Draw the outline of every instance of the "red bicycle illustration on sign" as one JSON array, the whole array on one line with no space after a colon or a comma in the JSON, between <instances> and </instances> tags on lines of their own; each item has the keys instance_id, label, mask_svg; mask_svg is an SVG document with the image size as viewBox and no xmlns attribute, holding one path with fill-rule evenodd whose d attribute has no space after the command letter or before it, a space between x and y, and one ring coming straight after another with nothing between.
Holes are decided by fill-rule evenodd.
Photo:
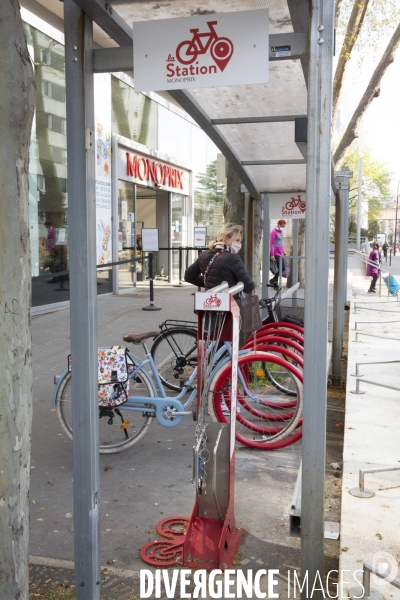
<instances>
[{"instance_id":1,"label":"red bicycle illustration on sign","mask_svg":"<svg viewBox=\"0 0 400 600\"><path fill-rule=\"evenodd\" d=\"M220 298L218 298L217 294L213 295L212 295L205 300L204 305L205 308L218 308L221 304L222 302Z\"/></svg>"},{"instance_id":2,"label":"red bicycle illustration on sign","mask_svg":"<svg viewBox=\"0 0 400 600\"><path fill-rule=\"evenodd\" d=\"M297 208L303 213L305 212L306 208L306 202L302 199L300 195L298 195L297 198L291 198L291 201L287 202L285 206L286 210L293 210Z\"/></svg>"},{"instance_id":3,"label":"red bicycle illustration on sign","mask_svg":"<svg viewBox=\"0 0 400 600\"><path fill-rule=\"evenodd\" d=\"M229 38L223 37L218 37L214 27L219 22L215 21L211 21L207 23L210 32L200 33L198 28L190 29L190 31L193 35L192 39L181 42L176 49L176 56L178 61L183 64L188 65L192 63L197 59L199 55L206 54L209 49L213 59L222 72L225 69L233 53L234 49L233 43Z\"/></svg>"}]
</instances>

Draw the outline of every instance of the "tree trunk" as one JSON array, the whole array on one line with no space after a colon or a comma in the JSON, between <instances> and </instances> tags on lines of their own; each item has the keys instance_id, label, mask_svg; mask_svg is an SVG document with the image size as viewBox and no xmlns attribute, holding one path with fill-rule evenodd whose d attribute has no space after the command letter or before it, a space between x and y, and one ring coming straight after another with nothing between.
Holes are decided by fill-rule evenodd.
<instances>
[{"instance_id":1,"label":"tree trunk","mask_svg":"<svg viewBox=\"0 0 400 600\"><path fill-rule=\"evenodd\" d=\"M241 180L228 162L227 187L227 192L223 211L225 223L234 222L244 226L245 218L245 211L244 194L241 193ZM249 198L253 205L253 216L254 220L253 229L253 273L250 273L256 286L255 293L260 294L260 268L261 262L260 249L260 245L263 229L262 206L262 201ZM244 243L239 255L244 262Z\"/></svg>"},{"instance_id":2,"label":"tree trunk","mask_svg":"<svg viewBox=\"0 0 400 600\"><path fill-rule=\"evenodd\" d=\"M0 148L0 316L0 497L0 598L10 600L14 599L28 600L29 481L30 463L30 437L32 406L31 342L30 317L31 279L29 249L28 192L29 141L34 109L35 91L34 76L21 23L20 8L17 0L2 0L0 25L0 137L2 141Z\"/></svg>"},{"instance_id":3,"label":"tree trunk","mask_svg":"<svg viewBox=\"0 0 400 600\"><path fill-rule=\"evenodd\" d=\"M241 181L238 176L229 163L228 162L227 185L227 189L223 212L226 223L230 222L234 222L244 226L244 196L241 192Z\"/></svg>"},{"instance_id":4,"label":"tree trunk","mask_svg":"<svg viewBox=\"0 0 400 600\"><path fill-rule=\"evenodd\" d=\"M228 162L227 181L227 187L226 196L223 208L223 212L225 223L233 222L243 226L244 227L245 216L244 195L241 191L241 181L229 163ZM244 260L244 245L239 253L239 254L243 262Z\"/></svg>"},{"instance_id":5,"label":"tree trunk","mask_svg":"<svg viewBox=\"0 0 400 600\"><path fill-rule=\"evenodd\" d=\"M335 27L337 30L338 25L341 8L343 0L336 0L335 7Z\"/></svg>"},{"instance_id":6,"label":"tree trunk","mask_svg":"<svg viewBox=\"0 0 400 600\"><path fill-rule=\"evenodd\" d=\"M346 151L358 135L360 121L372 102L374 98L379 96L380 92L380 87L382 79L388 67L394 60L395 54L400 44L400 23L396 29L380 61L375 70L367 88L359 103L359 104L352 117L334 155L334 162L335 170L340 170L341 164L344 158Z\"/></svg>"},{"instance_id":7,"label":"tree trunk","mask_svg":"<svg viewBox=\"0 0 400 600\"><path fill-rule=\"evenodd\" d=\"M345 74L352 51L360 33L361 29L368 6L370 0L355 0L348 24L345 36L341 50L334 78L333 87L332 123L332 126L335 127L340 95Z\"/></svg>"}]
</instances>

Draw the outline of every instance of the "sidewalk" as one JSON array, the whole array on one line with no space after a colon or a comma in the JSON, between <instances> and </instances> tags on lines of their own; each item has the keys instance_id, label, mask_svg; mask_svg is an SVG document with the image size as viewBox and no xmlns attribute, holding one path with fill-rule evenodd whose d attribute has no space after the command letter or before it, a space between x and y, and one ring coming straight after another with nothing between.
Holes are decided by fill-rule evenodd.
<instances>
[{"instance_id":1,"label":"sidewalk","mask_svg":"<svg viewBox=\"0 0 400 600\"><path fill-rule=\"evenodd\" d=\"M346 402L345 434L343 458L343 473L340 569L352 572L362 568L363 560L373 564L394 577L398 576L398 566L400 559L399 531L400 527L399 501L400 497L400 473L395 471L365 475L365 487L373 490L375 494L373 498L358 498L351 495L348 490L358 487L358 469L388 466L400 466L400 418L399 391L393 390L363 382L364 379L400 388L400 305L387 297L387 288L383 285L382 296L367 294L370 279L358 274L353 277L353 294L350 318ZM372 575L371 587L388 598L400 600L400 591ZM356 363L371 362L376 364L359 365L361 395L352 393L356 388ZM399 364L379 364L379 361L399 360ZM395 273L400 265L400 256L393 271ZM344 584L344 590L347 595L351 586ZM356 343L355 324L360 334Z\"/></svg>"},{"instance_id":2,"label":"sidewalk","mask_svg":"<svg viewBox=\"0 0 400 600\"><path fill-rule=\"evenodd\" d=\"M139 550L146 542L156 539L155 525L166 516L190 515L194 501L192 483L192 452L195 423L188 419L176 428L167 429L154 423L145 437L133 448L119 454L100 456L101 563L108 572L103 571L102 600L118 597L124 600L138 597L137 570L148 567L139 558ZM52 597L69 600L67 595L50 596L50 590L70 592L74 579L73 566L72 444L63 434L51 402L54 375L64 371L69 351L69 308L60 311L34 317L32 321L33 340L34 404L32 441L31 520L31 590L34 598ZM289 536L289 511L301 457L301 441L280 451L264 452L237 446L236 467L235 511L237 523L246 530L233 567L246 569L276 568L281 570L280 587L284 596L286 583L284 575L288 569L300 569L300 540ZM163 309L156 313L143 311L142 307L148 305L148 290L142 289L120 296L103 296L98 299L99 345L120 344L124 332L150 330L167 317L194 320L192 286L175 287L159 286L155 293L155 303ZM336 389L328 401L327 495L327 520L339 521L340 480L336 471L328 465L333 462L341 462L341 429L337 429L337 423L343 421ZM338 542L327 539L327 570L337 568ZM69 587L59 587L57 581L65 582Z\"/></svg>"}]
</instances>

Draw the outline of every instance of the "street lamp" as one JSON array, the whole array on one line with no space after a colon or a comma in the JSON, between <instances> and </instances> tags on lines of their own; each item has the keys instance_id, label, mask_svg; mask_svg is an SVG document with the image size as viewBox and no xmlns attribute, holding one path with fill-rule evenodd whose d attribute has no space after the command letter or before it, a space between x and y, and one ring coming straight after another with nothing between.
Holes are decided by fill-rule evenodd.
<instances>
[{"instance_id":1,"label":"street lamp","mask_svg":"<svg viewBox=\"0 0 400 600\"><path fill-rule=\"evenodd\" d=\"M394 257L396 254L396 244L397 226L397 222L398 206L399 194L399 190L400 180L398 183L397 190L396 205L395 222L394 241Z\"/></svg>"}]
</instances>

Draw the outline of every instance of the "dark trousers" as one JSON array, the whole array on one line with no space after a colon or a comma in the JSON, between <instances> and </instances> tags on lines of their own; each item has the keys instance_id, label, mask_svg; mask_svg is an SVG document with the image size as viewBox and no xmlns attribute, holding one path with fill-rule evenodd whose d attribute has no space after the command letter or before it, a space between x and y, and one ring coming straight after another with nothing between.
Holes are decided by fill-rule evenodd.
<instances>
[{"instance_id":1,"label":"dark trousers","mask_svg":"<svg viewBox=\"0 0 400 600\"><path fill-rule=\"evenodd\" d=\"M277 267L278 265L278 271L269 282L273 284L278 282L279 274L279 272L283 272L285 266L283 261L284 257L282 256L275 256Z\"/></svg>"},{"instance_id":2,"label":"dark trousers","mask_svg":"<svg viewBox=\"0 0 400 600\"><path fill-rule=\"evenodd\" d=\"M373 276L372 277L372 278L370 286L370 290L375 290L375 288L378 277L379 276L375 275Z\"/></svg>"}]
</instances>

